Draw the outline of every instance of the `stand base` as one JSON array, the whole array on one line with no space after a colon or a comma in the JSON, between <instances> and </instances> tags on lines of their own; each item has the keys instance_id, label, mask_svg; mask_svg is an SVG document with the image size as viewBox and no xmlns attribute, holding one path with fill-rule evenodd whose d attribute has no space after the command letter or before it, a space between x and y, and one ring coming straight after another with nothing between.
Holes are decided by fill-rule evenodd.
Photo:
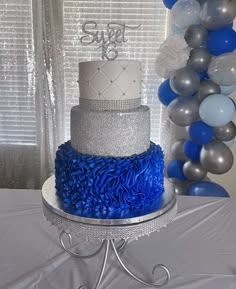
<instances>
[{"instance_id":1,"label":"stand base","mask_svg":"<svg viewBox=\"0 0 236 289\"><path fill-rule=\"evenodd\" d=\"M116 247L114 240L110 240L108 239L103 241L100 247L93 253L89 255L81 255L69 249L65 244L62 237L66 235L69 239L69 242L72 243L72 239L71 234L67 233L63 230L60 235L60 242L64 250L69 254L74 257L76 257L82 259L86 259L91 258L95 256L100 253L104 247L105 249L102 266L95 286L94 289L98 289L100 285L104 275L107 263L108 255L110 251L114 251L113 252L118 262L128 275L135 280L140 283L146 286L150 287L159 288L164 286L167 285L170 279L170 273L167 267L162 264L157 264L153 267L152 274L153 274L159 269L161 269L165 272L166 276L164 282L158 284L154 283L150 283L142 279L132 272L128 268L121 259L119 252L123 250L125 247L127 243L127 241L123 241L123 242L120 246ZM83 284L78 287L78 289L87 289L86 285Z\"/></svg>"},{"instance_id":2,"label":"stand base","mask_svg":"<svg viewBox=\"0 0 236 289\"><path fill-rule=\"evenodd\" d=\"M172 185L165 179L165 191L162 197L162 204L159 209L151 213L130 218L120 219L105 219L87 218L70 214L64 211L62 205L55 192L55 183L54 176L51 176L44 184L42 190L42 197L44 214L50 223L57 226L62 231L75 234L81 239L85 239L89 241L94 240L98 240L103 241L107 239L112 240L126 240L132 238L137 239L145 235L149 235L153 232L159 231L173 220L177 211L177 203L176 196L173 185Z\"/></svg>"},{"instance_id":3,"label":"stand base","mask_svg":"<svg viewBox=\"0 0 236 289\"><path fill-rule=\"evenodd\" d=\"M138 282L148 287L159 288L167 284L170 279L170 273L167 267L161 264L157 264L153 267L152 274L156 273L158 269L162 269L166 277L163 282L157 283L150 283L137 276L125 265L120 256L119 252L124 249L128 239L138 239L138 238L158 231L169 224L175 217L177 210L177 204L176 195L173 187L169 182L165 181L165 191L162 197L162 204L159 209L151 213L130 218L118 219L103 219L87 218L74 215L64 211L58 198L56 197L54 176L51 176L44 184L42 191L42 195L44 215L51 224L57 226L62 232L60 235L60 241L62 246L67 253L74 257L85 259L91 258L97 255L104 249L104 254L101 269L97 280L94 289L98 289L103 278L107 263L108 255L110 251L114 254L118 262L125 272L132 278ZM66 246L63 240L66 235L71 245L72 241L71 233L83 240L89 241L96 240L102 241L101 245L95 252L88 255L81 255L73 251ZM115 242L122 240L123 242L120 246L116 247ZM86 285L80 285L79 289L87 289Z\"/></svg>"}]
</instances>

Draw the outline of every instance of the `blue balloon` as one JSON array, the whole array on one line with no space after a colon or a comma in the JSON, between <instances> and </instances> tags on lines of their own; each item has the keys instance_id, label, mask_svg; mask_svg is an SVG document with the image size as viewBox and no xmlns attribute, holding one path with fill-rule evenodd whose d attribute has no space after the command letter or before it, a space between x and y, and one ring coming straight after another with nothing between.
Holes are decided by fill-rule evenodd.
<instances>
[{"instance_id":1,"label":"blue balloon","mask_svg":"<svg viewBox=\"0 0 236 289\"><path fill-rule=\"evenodd\" d=\"M236 85L233 85L229 86L220 86L221 90L221 94L228 95L229 95L236 90Z\"/></svg>"},{"instance_id":2,"label":"blue balloon","mask_svg":"<svg viewBox=\"0 0 236 289\"><path fill-rule=\"evenodd\" d=\"M208 79L209 79L209 77L207 71L203 71L205 72L199 72L198 74L201 81Z\"/></svg>"},{"instance_id":3,"label":"blue balloon","mask_svg":"<svg viewBox=\"0 0 236 289\"><path fill-rule=\"evenodd\" d=\"M171 101L175 99L175 98L179 96L171 89L170 84L170 80L168 79L161 83L161 85L159 87L158 92L158 96L160 101L163 105L168 106Z\"/></svg>"},{"instance_id":4,"label":"blue balloon","mask_svg":"<svg viewBox=\"0 0 236 289\"><path fill-rule=\"evenodd\" d=\"M190 138L193 142L198 144L201 145L209 143L212 140L213 136L213 128L201 121L198 121L194 123L189 127L188 132Z\"/></svg>"},{"instance_id":5,"label":"blue balloon","mask_svg":"<svg viewBox=\"0 0 236 289\"><path fill-rule=\"evenodd\" d=\"M199 113L201 120L210 126L216 127L225 125L233 119L235 111L235 106L233 101L227 96L220 94L214 94L208 96L204 99L200 105L199 109Z\"/></svg>"},{"instance_id":6,"label":"blue balloon","mask_svg":"<svg viewBox=\"0 0 236 289\"><path fill-rule=\"evenodd\" d=\"M195 143L190 140L186 140L188 141L185 141L183 145L183 149L184 153L189 159L199 161L200 159L200 155L202 147L201 145Z\"/></svg>"},{"instance_id":7,"label":"blue balloon","mask_svg":"<svg viewBox=\"0 0 236 289\"><path fill-rule=\"evenodd\" d=\"M169 9L173 9L172 8L177 1L178 0L163 0L164 5Z\"/></svg>"},{"instance_id":8,"label":"blue balloon","mask_svg":"<svg viewBox=\"0 0 236 289\"><path fill-rule=\"evenodd\" d=\"M233 22L232 22L228 24L221 29L227 28L225 29L233 29ZM214 29L209 29L209 31L216 30Z\"/></svg>"},{"instance_id":9,"label":"blue balloon","mask_svg":"<svg viewBox=\"0 0 236 289\"><path fill-rule=\"evenodd\" d=\"M167 166L167 176L170 178L174 178L178 179L182 181L186 180L186 178L183 172L183 167L185 162L181 160L173 160L169 162Z\"/></svg>"},{"instance_id":10,"label":"blue balloon","mask_svg":"<svg viewBox=\"0 0 236 289\"><path fill-rule=\"evenodd\" d=\"M223 29L212 30L208 32L207 47L209 52L214 55L217 56L225 53L232 52L236 47L236 32L232 29L227 28L223 28Z\"/></svg>"},{"instance_id":11,"label":"blue balloon","mask_svg":"<svg viewBox=\"0 0 236 289\"><path fill-rule=\"evenodd\" d=\"M230 197L228 193L223 187L216 183L207 181L204 181L200 182L196 182L192 183L189 187L188 193L187 194L191 196L199 196L218 197Z\"/></svg>"},{"instance_id":12,"label":"blue balloon","mask_svg":"<svg viewBox=\"0 0 236 289\"><path fill-rule=\"evenodd\" d=\"M225 28L232 29L233 27L233 22L228 24L223 28Z\"/></svg>"}]
</instances>

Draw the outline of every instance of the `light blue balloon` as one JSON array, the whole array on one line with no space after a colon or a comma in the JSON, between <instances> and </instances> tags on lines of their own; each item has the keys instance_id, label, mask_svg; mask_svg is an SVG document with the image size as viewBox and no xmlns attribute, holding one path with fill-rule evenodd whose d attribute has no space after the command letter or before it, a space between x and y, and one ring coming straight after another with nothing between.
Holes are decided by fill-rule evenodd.
<instances>
[{"instance_id":1,"label":"light blue balloon","mask_svg":"<svg viewBox=\"0 0 236 289\"><path fill-rule=\"evenodd\" d=\"M171 12L172 18L172 23L177 26L181 28L189 27L190 26L196 24L200 24L200 12L201 8L199 3L195 0L178 0L174 5L172 8Z\"/></svg>"},{"instance_id":2,"label":"light blue balloon","mask_svg":"<svg viewBox=\"0 0 236 289\"><path fill-rule=\"evenodd\" d=\"M235 138L229 141L224 141L225 144L230 148L234 145L235 141Z\"/></svg>"},{"instance_id":3,"label":"light blue balloon","mask_svg":"<svg viewBox=\"0 0 236 289\"><path fill-rule=\"evenodd\" d=\"M171 26L171 32L174 34L180 35L184 35L186 32L187 28L186 27L182 28L179 27L173 24Z\"/></svg>"},{"instance_id":4,"label":"light blue balloon","mask_svg":"<svg viewBox=\"0 0 236 289\"><path fill-rule=\"evenodd\" d=\"M221 90L221 94L228 95L229 95L236 90L236 85L231 85L233 86L220 86Z\"/></svg>"},{"instance_id":5,"label":"light blue balloon","mask_svg":"<svg viewBox=\"0 0 236 289\"><path fill-rule=\"evenodd\" d=\"M232 100L228 97L222 94L213 94L215 95L211 95L204 99L199 108L199 113L201 120L210 126L215 127L222 126L226 124L232 120L235 112L235 106Z\"/></svg>"}]
</instances>

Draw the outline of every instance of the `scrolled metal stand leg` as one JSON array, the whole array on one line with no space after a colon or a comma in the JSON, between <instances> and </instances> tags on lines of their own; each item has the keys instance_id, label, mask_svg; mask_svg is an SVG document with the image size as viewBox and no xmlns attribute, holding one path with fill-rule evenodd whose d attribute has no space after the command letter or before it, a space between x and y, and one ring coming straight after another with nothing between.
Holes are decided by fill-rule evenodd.
<instances>
[{"instance_id":1,"label":"scrolled metal stand leg","mask_svg":"<svg viewBox=\"0 0 236 289\"><path fill-rule=\"evenodd\" d=\"M117 251L119 252L123 250L126 246L128 242L128 240L122 240L122 241L121 245L116 248Z\"/></svg>"},{"instance_id":2,"label":"scrolled metal stand leg","mask_svg":"<svg viewBox=\"0 0 236 289\"><path fill-rule=\"evenodd\" d=\"M105 270L105 269L107 262L108 254L110 246L110 240L107 240L103 242L106 242L105 252L103 260L102 268L101 269L97 283L95 289L99 289L98 288L102 280Z\"/></svg>"},{"instance_id":3,"label":"scrolled metal stand leg","mask_svg":"<svg viewBox=\"0 0 236 289\"><path fill-rule=\"evenodd\" d=\"M124 249L127 243L128 242L124 240L117 248L113 240L107 240L103 241L102 245L98 248L98 250L93 253L89 255L81 255L70 250L65 244L62 237L66 235L69 239L70 244L72 244L72 235L64 231L62 231L60 235L60 242L65 251L72 256L83 259L91 258L98 254L105 245L105 251L101 270L99 274L99 276L95 286L94 289L98 289L104 275L105 269L107 262L110 245L111 244L116 257L118 261L122 267L126 272L130 276L137 281L142 284L151 287L159 288L165 285L169 282L170 278L170 273L167 267L162 264L158 264L153 267L152 275L153 274L159 269L163 269L166 274L166 278L163 283L159 284L151 283L149 283L144 280L140 278L128 269L126 265L124 264L119 255L119 252ZM87 289L86 285L82 285L77 289Z\"/></svg>"},{"instance_id":4,"label":"scrolled metal stand leg","mask_svg":"<svg viewBox=\"0 0 236 289\"><path fill-rule=\"evenodd\" d=\"M115 246L114 241L110 240L114 252L117 259L120 264L126 272L130 276L137 281L142 284L147 286L152 287L159 288L165 285L169 282L170 278L170 273L167 267L161 264L158 264L153 267L153 269L152 273L154 274L156 271L156 270L160 268L163 269L166 274L166 278L163 283L159 284L151 283L149 283L144 280L140 278L128 269L121 259L117 250Z\"/></svg>"},{"instance_id":5,"label":"scrolled metal stand leg","mask_svg":"<svg viewBox=\"0 0 236 289\"><path fill-rule=\"evenodd\" d=\"M106 243L105 252L104 256L101 270L95 287L94 289L98 289L98 286L99 288L101 282L104 275L105 269L107 262L108 254L110 246L110 242L111 241L107 240L103 242ZM84 285L82 285L77 289L86 289L88 288Z\"/></svg>"},{"instance_id":6,"label":"scrolled metal stand leg","mask_svg":"<svg viewBox=\"0 0 236 289\"><path fill-rule=\"evenodd\" d=\"M93 253L89 255L81 255L78 253L74 252L66 246L63 240L63 236L67 236L69 239L70 244L72 244L72 238L71 234L64 231L63 230L60 234L60 242L63 248L66 252L72 256L77 258L86 259L91 258L95 256L100 252L103 247L105 243L103 242L99 248L98 249L98 250Z\"/></svg>"},{"instance_id":7,"label":"scrolled metal stand leg","mask_svg":"<svg viewBox=\"0 0 236 289\"><path fill-rule=\"evenodd\" d=\"M70 250L65 244L63 240L63 236L67 236L69 239L70 244L72 244L72 235L64 231L62 231L60 235L60 242L64 250L69 254L74 257L82 259L86 259L91 258L98 254L105 245L105 251L102 266L96 285L94 289L98 289L104 275L105 269L107 262L108 254L110 246L110 241L108 240L103 241L102 245L98 248L98 250L93 253L89 255L81 255ZM124 248L124 247L127 242L123 242L118 249L120 250ZM82 285L77 289L87 289L86 285Z\"/></svg>"}]
</instances>

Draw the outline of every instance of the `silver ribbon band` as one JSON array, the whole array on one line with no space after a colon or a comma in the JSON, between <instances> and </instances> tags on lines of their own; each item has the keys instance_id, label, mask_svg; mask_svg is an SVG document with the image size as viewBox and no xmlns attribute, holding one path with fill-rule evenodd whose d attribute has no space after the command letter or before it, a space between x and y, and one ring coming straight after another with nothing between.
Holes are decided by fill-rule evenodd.
<instances>
[{"instance_id":1,"label":"silver ribbon band","mask_svg":"<svg viewBox=\"0 0 236 289\"><path fill-rule=\"evenodd\" d=\"M141 98L132 99L118 100L100 100L84 99L80 97L80 107L84 109L91 110L96 110L100 111L107 110L111 111L112 110L127 110L137 108L141 105Z\"/></svg>"}]
</instances>

